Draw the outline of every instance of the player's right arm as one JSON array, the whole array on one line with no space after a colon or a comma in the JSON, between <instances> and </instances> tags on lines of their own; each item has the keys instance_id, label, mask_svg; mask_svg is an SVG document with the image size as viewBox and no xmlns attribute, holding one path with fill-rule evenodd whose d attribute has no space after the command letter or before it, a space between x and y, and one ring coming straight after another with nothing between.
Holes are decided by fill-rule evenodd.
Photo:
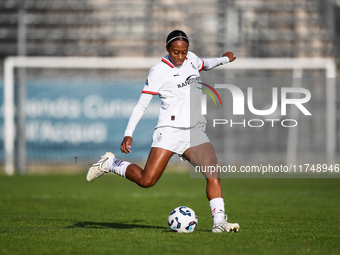
<instances>
[{"instance_id":1,"label":"player's right arm","mask_svg":"<svg viewBox=\"0 0 340 255\"><path fill-rule=\"evenodd\" d=\"M131 145L133 141L133 138L130 136L125 136L121 144L121 150L122 152L127 154L131 152L130 147L131 149Z\"/></svg>"},{"instance_id":2,"label":"player's right arm","mask_svg":"<svg viewBox=\"0 0 340 255\"><path fill-rule=\"evenodd\" d=\"M158 91L161 84L162 79L160 79L158 72L151 68L143 90L138 102L134 108L130 117L126 130L124 134L124 138L121 144L121 151L126 154L132 152L130 150L133 140L132 135L138 123L143 115L145 110L148 106L153 96L154 95L158 95Z\"/></svg>"},{"instance_id":3,"label":"player's right arm","mask_svg":"<svg viewBox=\"0 0 340 255\"><path fill-rule=\"evenodd\" d=\"M152 94L148 94L142 93L138 102L134 108L130 117L126 130L124 134L124 138L121 144L121 151L126 154L131 152L130 148L133 141L132 136L132 135L138 123L143 115L145 110L149 104L152 98Z\"/></svg>"}]
</instances>

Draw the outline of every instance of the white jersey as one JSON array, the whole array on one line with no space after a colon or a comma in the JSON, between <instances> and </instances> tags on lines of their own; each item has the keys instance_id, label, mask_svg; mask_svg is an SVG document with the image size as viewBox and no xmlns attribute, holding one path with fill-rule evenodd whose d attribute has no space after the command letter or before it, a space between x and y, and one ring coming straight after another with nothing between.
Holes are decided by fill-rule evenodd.
<instances>
[{"instance_id":1,"label":"white jersey","mask_svg":"<svg viewBox=\"0 0 340 255\"><path fill-rule=\"evenodd\" d=\"M194 126L198 123L207 123L204 117L201 113L201 91L202 85L199 83L201 80L199 72L202 70L210 70L218 66L229 62L228 57L216 58L211 58L202 60L193 53L189 51L187 55L186 59L180 67L175 67L171 62L168 55L163 57L161 62L150 69L145 85L139 100L134 109L129 120L124 136L132 136L133 132L144 112L151 100L153 95L159 95L162 101L161 108L160 107L158 122L156 127L162 127L166 126L182 128L188 128Z\"/></svg>"},{"instance_id":2,"label":"white jersey","mask_svg":"<svg viewBox=\"0 0 340 255\"><path fill-rule=\"evenodd\" d=\"M168 126L182 128L194 127L198 122L207 123L203 115L201 115L201 97L202 91L198 87L202 88L201 79L199 72L203 69L204 62L193 53L189 51L187 55L186 59L180 67L175 67L171 62L168 55L163 57L161 62L152 68L150 70L142 93L157 95L161 98L162 102L159 114L157 126L158 127Z\"/></svg>"}]
</instances>

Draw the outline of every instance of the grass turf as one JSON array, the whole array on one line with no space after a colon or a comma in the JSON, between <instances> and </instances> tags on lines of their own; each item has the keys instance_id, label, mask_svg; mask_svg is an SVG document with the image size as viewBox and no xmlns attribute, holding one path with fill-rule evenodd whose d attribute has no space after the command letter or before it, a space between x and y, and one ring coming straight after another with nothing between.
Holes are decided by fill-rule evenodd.
<instances>
[{"instance_id":1,"label":"grass turf","mask_svg":"<svg viewBox=\"0 0 340 255\"><path fill-rule=\"evenodd\" d=\"M340 254L340 179L223 179L222 183L225 195L226 211L231 222L237 222L241 225L239 233L211 234L212 222L208 202L205 196L205 179L191 179L188 174L170 173L164 174L156 186L149 189L143 189L118 176L108 175L88 184L85 180L85 174L81 175L16 176L12 177L0 176L0 254L228 254ZM167 217L171 210L179 205L185 205L194 209L198 217L198 226L194 233L180 234L168 230Z\"/></svg>"}]
</instances>

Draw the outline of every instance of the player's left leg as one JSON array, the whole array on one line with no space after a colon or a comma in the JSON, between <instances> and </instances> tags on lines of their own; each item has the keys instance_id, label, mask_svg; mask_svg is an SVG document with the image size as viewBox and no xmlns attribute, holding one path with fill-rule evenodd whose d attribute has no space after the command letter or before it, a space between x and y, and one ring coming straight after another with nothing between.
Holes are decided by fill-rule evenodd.
<instances>
[{"instance_id":1,"label":"player's left leg","mask_svg":"<svg viewBox=\"0 0 340 255\"><path fill-rule=\"evenodd\" d=\"M207 182L206 189L207 199L208 197L214 223L212 232L228 232L233 231L237 232L239 228L239 224L235 223L227 223L227 217L225 214L225 209L219 171L211 172L207 171L203 173L206 178ZM214 150L210 142L209 142L196 146L192 147L185 151L184 155L190 162L194 166L206 167L211 166L217 166L218 161Z\"/></svg>"}]
</instances>

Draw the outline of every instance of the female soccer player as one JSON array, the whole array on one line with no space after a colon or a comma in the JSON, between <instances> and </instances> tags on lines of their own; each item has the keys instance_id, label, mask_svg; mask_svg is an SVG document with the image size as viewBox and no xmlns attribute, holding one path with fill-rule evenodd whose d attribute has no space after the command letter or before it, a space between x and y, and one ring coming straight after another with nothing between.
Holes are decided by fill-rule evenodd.
<instances>
[{"instance_id":1,"label":"female soccer player","mask_svg":"<svg viewBox=\"0 0 340 255\"><path fill-rule=\"evenodd\" d=\"M175 30L168 35L166 42L166 49L168 53L159 63L150 69L142 94L131 115L121 145L121 151L126 154L131 152L130 150L133 140L132 135L136 126L154 95L159 95L162 101L157 125L153 134L153 143L144 170L135 164L117 159L113 153L108 152L96 163L91 166L87 174L87 181L90 182L107 173L112 172L128 179L145 188L153 186L159 179L163 173L169 160L175 153L186 159L194 166L216 166L218 162L213 148L205 132L206 120L201 114L194 114L199 111L190 110L190 105L193 109L194 102L200 102L202 91L196 87L200 84L200 70L209 70L220 65L234 61L236 58L232 52L226 52L219 58L200 59L193 53L188 51L189 43L188 37L183 31ZM209 202L214 223L212 232L223 232L238 231L240 225L236 223L228 223L224 208L224 203L219 173L204 173L207 181L206 192Z\"/></svg>"}]
</instances>

